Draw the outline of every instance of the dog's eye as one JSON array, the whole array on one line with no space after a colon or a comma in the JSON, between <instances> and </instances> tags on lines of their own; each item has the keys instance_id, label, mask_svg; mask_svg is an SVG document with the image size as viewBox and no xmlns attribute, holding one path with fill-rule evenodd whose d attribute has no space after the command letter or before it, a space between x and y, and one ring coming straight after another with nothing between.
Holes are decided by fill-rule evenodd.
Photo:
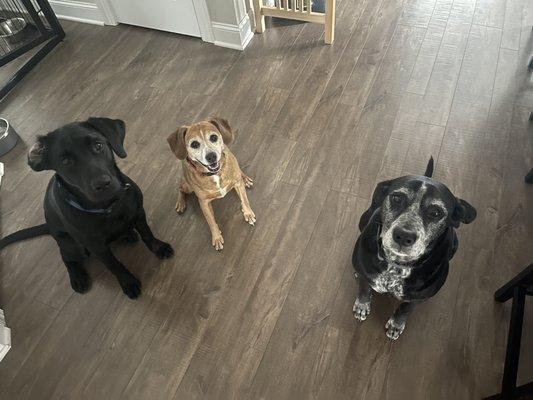
<instances>
[{"instance_id":1,"label":"dog's eye","mask_svg":"<svg viewBox=\"0 0 533 400\"><path fill-rule=\"evenodd\" d=\"M398 205L402 204L403 200L403 196L399 194L392 194L390 198L392 204Z\"/></svg>"},{"instance_id":2,"label":"dog's eye","mask_svg":"<svg viewBox=\"0 0 533 400\"><path fill-rule=\"evenodd\" d=\"M100 142L95 142L93 146L95 152L99 153L103 148L103 144Z\"/></svg>"},{"instance_id":3,"label":"dog's eye","mask_svg":"<svg viewBox=\"0 0 533 400\"><path fill-rule=\"evenodd\" d=\"M198 149L200 147L200 143L197 141L193 141L190 143L190 147L194 149Z\"/></svg>"},{"instance_id":4,"label":"dog's eye","mask_svg":"<svg viewBox=\"0 0 533 400\"><path fill-rule=\"evenodd\" d=\"M67 157L63 157L61 160L61 164L64 166L68 166L72 164L73 160Z\"/></svg>"},{"instance_id":5,"label":"dog's eye","mask_svg":"<svg viewBox=\"0 0 533 400\"><path fill-rule=\"evenodd\" d=\"M443 211L438 207L434 206L430 206L427 210L427 215L431 218L437 220L443 217Z\"/></svg>"},{"instance_id":6,"label":"dog's eye","mask_svg":"<svg viewBox=\"0 0 533 400\"><path fill-rule=\"evenodd\" d=\"M216 143L218 140L218 136L216 134L212 134L210 137L210 141L214 143Z\"/></svg>"}]
</instances>

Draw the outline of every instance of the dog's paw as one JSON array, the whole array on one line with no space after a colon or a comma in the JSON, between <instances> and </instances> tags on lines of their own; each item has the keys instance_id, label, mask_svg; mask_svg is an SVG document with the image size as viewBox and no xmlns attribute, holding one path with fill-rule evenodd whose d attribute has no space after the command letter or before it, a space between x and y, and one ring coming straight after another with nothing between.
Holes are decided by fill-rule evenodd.
<instances>
[{"instance_id":1,"label":"dog's paw","mask_svg":"<svg viewBox=\"0 0 533 400\"><path fill-rule=\"evenodd\" d=\"M357 321L362 322L366 320L370 313L370 309L371 303L369 302L363 303L356 299L353 308L353 314L355 318Z\"/></svg>"},{"instance_id":2,"label":"dog's paw","mask_svg":"<svg viewBox=\"0 0 533 400\"><path fill-rule=\"evenodd\" d=\"M133 244L139 241L139 235L133 230L131 230L131 231L119 239L120 242L128 244Z\"/></svg>"},{"instance_id":3,"label":"dog's paw","mask_svg":"<svg viewBox=\"0 0 533 400\"><path fill-rule=\"evenodd\" d=\"M245 221L252 226L254 226L256 221L256 217L254 213L251 209L242 209L242 212L244 216Z\"/></svg>"},{"instance_id":4,"label":"dog's paw","mask_svg":"<svg viewBox=\"0 0 533 400\"><path fill-rule=\"evenodd\" d=\"M157 239L153 239L155 240L150 244L149 249L160 259L170 258L170 257L174 255L174 251L170 244L166 243Z\"/></svg>"},{"instance_id":5,"label":"dog's paw","mask_svg":"<svg viewBox=\"0 0 533 400\"><path fill-rule=\"evenodd\" d=\"M141 293L141 283L134 275L130 274L118 280L121 286L123 291L130 299L134 299L138 297Z\"/></svg>"},{"instance_id":6,"label":"dog's paw","mask_svg":"<svg viewBox=\"0 0 533 400\"><path fill-rule=\"evenodd\" d=\"M253 186L254 182L252 178L248 177L248 176L243 174L243 181L246 188L251 188Z\"/></svg>"},{"instance_id":7,"label":"dog's paw","mask_svg":"<svg viewBox=\"0 0 533 400\"><path fill-rule=\"evenodd\" d=\"M393 340L397 340L404 330L405 328L406 323L404 322L400 322L395 320L394 317L390 317L385 326L386 331L386 335L389 339Z\"/></svg>"},{"instance_id":8,"label":"dog's paw","mask_svg":"<svg viewBox=\"0 0 533 400\"><path fill-rule=\"evenodd\" d=\"M220 233L217 235L213 235L212 238L212 244L215 249L215 250L219 251L223 249L224 240L222 234Z\"/></svg>"},{"instance_id":9,"label":"dog's paw","mask_svg":"<svg viewBox=\"0 0 533 400\"><path fill-rule=\"evenodd\" d=\"M183 214L185 211L187 206L185 201L178 201L175 206L175 211L179 214Z\"/></svg>"},{"instance_id":10,"label":"dog's paw","mask_svg":"<svg viewBox=\"0 0 533 400\"><path fill-rule=\"evenodd\" d=\"M78 293L84 294L90 289L91 285L91 279L87 272L84 269L80 268L73 271L69 269L69 274L70 282L72 289Z\"/></svg>"}]
</instances>

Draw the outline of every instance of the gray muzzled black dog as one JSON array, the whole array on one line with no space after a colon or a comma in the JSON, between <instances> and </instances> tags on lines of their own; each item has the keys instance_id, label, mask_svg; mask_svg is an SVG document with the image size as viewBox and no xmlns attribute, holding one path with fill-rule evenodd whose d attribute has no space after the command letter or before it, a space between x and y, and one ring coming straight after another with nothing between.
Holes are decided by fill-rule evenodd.
<instances>
[{"instance_id":1,"label":"gray muzzled black dog","mask_svg":"<svg viewBox=\"0 0 533 400\"><path fill-rule=\"evenodd\" d=\"M448 266L458 247L458 242L455 230L461 223L470 224L476 217L476 210L467 202L454 196L445 185L431 178L433 171L433 158L431 158L426 169L424 176L405 176L379 183L374 191L370 208L362 214L359 224L360 234L354 249L352 260L359 282L359 291L353 307L354 316L359 321L364 321L370 313L371 298L373 291L392 295L402 302L386 324L386 335L391 339L396 340L405 328L407 316L416 304L429 298L436 294L445 282L448 272Z\"/></svg>"}]
</instances>

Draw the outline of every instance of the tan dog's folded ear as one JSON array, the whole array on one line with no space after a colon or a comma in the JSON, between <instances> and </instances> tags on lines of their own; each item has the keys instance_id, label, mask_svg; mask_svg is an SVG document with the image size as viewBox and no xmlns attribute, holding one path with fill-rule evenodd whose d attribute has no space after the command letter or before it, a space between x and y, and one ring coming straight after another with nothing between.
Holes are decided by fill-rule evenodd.
<instances>
[{"instance_id":1,"label":"tan dog's folded ear","mask_svg":"<svg viewBox=\"0 0 533 400\"><path fill-rule=\"evenodd\" d=\"M224 143L229 145L233 140L234 139L234 135L233 131L230 126L228 121L225 119L217 117L213 117L208 120L211 124L213 124L218 129L222 136Z\"/></svg>"},{"instance_id":2,"label":"tan dog's folded ear","mask_svg":"<svg viewBox=\"0 0 533 400\"><path fill-rule=\"evenodd\" d=\"M178 159L182 160L186 158L187 154L186 146L185 141L185 136L187 131L189 127L187 126L182 126L175 132L169 135L167 140L171 149Z\"/></svg>"}]
</instances>

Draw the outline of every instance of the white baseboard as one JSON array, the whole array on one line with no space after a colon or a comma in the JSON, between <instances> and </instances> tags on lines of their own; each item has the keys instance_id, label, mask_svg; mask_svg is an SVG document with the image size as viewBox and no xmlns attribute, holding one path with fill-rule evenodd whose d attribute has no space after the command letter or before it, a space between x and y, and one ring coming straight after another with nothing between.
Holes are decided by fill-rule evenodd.
<instances>
[{"instance_id":1,"label":"white baseboard","mask_svg":"<svg viewBox=\"0 0 533 400\"><path fill-rule=\"evenodd\" d=\"M212 27L214 38L214 44L220 46L240 50L244 50L253 37L253 33L251 29L250 19L248 15L246 15L241 21L238 26L230 24L214 22L212 23Z\"/></svg>"},{"instance_id":2,"label":"white baseboard","mask_svg":"<svg viewBox=\"0 0 533 400\"><path fill-rule=\"evenodd\" d=\"M62 19L98 25L104 25L104 21L105 19L100 10L96 4L78 1L68 0L50 0L49 2L56 15L60 19Z\"/></svg>"}]
</instances>

